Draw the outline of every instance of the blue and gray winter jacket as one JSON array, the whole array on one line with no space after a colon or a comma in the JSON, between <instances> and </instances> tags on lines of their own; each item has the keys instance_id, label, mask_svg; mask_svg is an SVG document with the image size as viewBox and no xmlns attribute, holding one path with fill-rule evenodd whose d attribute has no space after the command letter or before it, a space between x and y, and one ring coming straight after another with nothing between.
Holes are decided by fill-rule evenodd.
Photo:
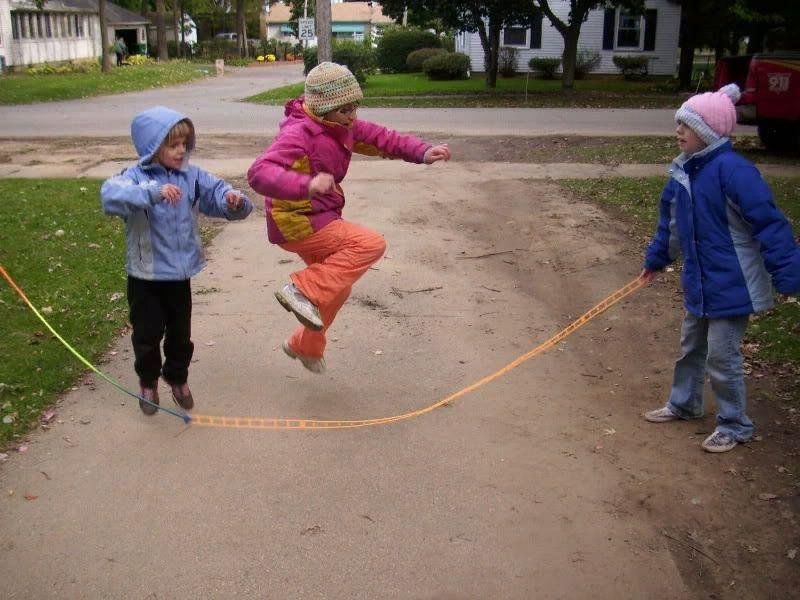
<instances>
[{"instance_id":1,"label":"blue and gray winter jacket","mask_svg":"<svg viewBox=\"0 0 800 600\"><path fill-rule=\"evenodd\" d=\"M683 255L682 283L686 310L693 315L704 318L719 318L746 315L773 307L773 286L783 294L800 293L800 252L789 224L774 202L769 188L754 165L734 152L728 139L722 139L690 157L682 154L672 162L671 176L662 193L658 226L646 252L645 269L656 272Z\"/></svg>"},{"instance_id":2,"label":"blue and gray winter jacket","mask_svg":"<svg viewBox=\"0 0 800 600\"><path fill-rule=\"evenodd\" d=\"M179 170L168 169L153 161L155 154L173 126L184 119L192 123L184 115L164 107L154 107L136 115L131 126L132 140L139 156L138 163L104 182L100 192L104 213L121 217L125 222L127 248L126 269L129 275L146 280L173 281L189 279L203 269L205 262L197 221L199 213L230 220L245 219L252 210L252 203L244 196L241 210L229 211L224 195L233 188L226 182L195 166L189 165L189 156L194 145L194 139L187 140L187 151L184 163ZM168 183L178 186L182 192L181 200L174 206L162 200L161 188Z\"/></svg>"}]
</instances>

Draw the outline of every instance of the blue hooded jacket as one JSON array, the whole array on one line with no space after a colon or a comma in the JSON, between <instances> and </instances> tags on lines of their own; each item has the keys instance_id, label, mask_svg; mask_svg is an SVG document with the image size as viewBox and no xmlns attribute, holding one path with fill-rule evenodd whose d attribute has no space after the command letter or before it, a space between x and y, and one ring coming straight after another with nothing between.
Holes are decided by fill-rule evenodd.
<instances>
[{"instance_id":1,"label":"blue hooded jacket","mask_svg":"<svg viewBox=\"0 0 800 600\"><path fill-rule=\"evenodd\" d=\"M661 195L659 222L654 236L647 249L644 267L649 271L661 270L681 255L683 259L682 284L686 311L701 318L720 318L741 316L769 309L773 306L773 286L783 294L800 293L800 253L789 223L774 203L770 189L754 165L734 152L728 138L723 138L701 151L689 156L682 154L673 161L670 178Z\"/></svg>"},{"instance_id":2,"label":"blue hooded jacket","mask_svg":"<svg viewBox=\"0 0 800 600\"><path fill-rule=\"evenodd\" d=\"M186 280L201 271L205 262L197 221L199 213L230 220L245 219L252 210L252 202L244 195L241 210L233 211L228 209L224 195L233 188L224 181L195 166L189 165L189 156L194 147L194 127L184 115L167 108L158 106L135 115L131 125L131 136L139 157L138 163L104 182L100 192L104 213L121 217L125 222L127 247L126 268L129 275L146 280L171 281ZM183 165L178 170L168 169L153 161L157 151L173 127L185 119L192 128ZM178 186L182 193L180 201L175 205L164 202L161 193L162 186L168 183Z\"/></svg>"}]
</instances>

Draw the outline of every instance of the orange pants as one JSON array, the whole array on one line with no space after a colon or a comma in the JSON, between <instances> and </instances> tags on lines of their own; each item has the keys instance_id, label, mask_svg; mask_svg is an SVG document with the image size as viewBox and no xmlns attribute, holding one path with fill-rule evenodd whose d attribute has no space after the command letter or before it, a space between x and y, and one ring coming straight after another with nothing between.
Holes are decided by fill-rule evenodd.
<instances>
[{"instance_id":1,"label":"orange pants","mask_svg":"<svg viewBox=\"0 0 800 600\"><path fill-rule=\"evenodd\" d=\"M300 325L289 339L289 345L297 354L318 358L323 356L326 345L325 333L331 325L336 315L351 293L352 285L374 264L382 257L386 248L385 240L380 234L364 227L340 219L330 223L310 236L302 240L281 244L281 248L299 255L308 267L291 275L291 279L297 288L319 308L323 326L322 331L314 331Z\"/></svg>"}]
</instances>

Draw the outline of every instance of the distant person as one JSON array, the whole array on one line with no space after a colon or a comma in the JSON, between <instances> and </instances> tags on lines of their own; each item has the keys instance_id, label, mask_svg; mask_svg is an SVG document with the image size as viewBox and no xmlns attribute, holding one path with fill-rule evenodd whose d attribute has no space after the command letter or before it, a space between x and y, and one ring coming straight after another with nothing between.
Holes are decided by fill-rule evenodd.
<instances>
[{"instance_id":1,"label":"distant person","mask_svg":"<svg viewBox=\"0 0 800 600\"><path fill-rule=\"evenodd\" d=\"M107 214L121 217L125 223L127 248L126 269L128 274L127 291L135 359L134 368L139 378L141 397L151 403L140 400L140 408L147 415L155 414L159 403L158 380L162 375L171 388L173 400L183 409L190 410L195 404L188 382L188 370L194 347L191 338L191 315L192 305L190 279L204 268L205 262L197 220L199 214L235 220L247 218L252 209L251 201L224 181L189 163L190 154L195 146L195 130L191 121L183 115L168 108L157 106L135 115L131 127L132 140L139 157L138 163L104 182L101 191L103 209ZM162 337L164 341L164 357L163 366L160 348Z\"/></svg>"},{"instance_id":2,"label":"distant person","mask_svg":"<svg viewBox=\"0 0 800 600\"><path fill-rule=\"evenodd\" d=\"M746 395L741 344L750 315L773 307L773 286L782 294L800 293L800 252L790 225L775 204L769 188L754 165L733 151L729 137L736 123L735 103L741 94L735 83L713 92L696 95L687 100L676 113L677 143L682 152L672 163L671 176L662 193L658 226L647 250L642 276L648 281L680 255L683 259L682 282L686 314L682 325L680 357L676 363L668 404L645 414L645 419L654 423L703 417L704 407L703 393L706 372L710 378L718 410L715 431L702 442L702 448L710 452L725 452L751 439L755 428L746 413Z\"/></svg>"},{"instance_id":3,"label":"distant person","mask_svg":"<svg viewBox=\"0 0 800 600\"><path fill-rule=\"evenodd\" d=\"M308 267L292 274L290 282L274 294L285 310L293 312L302 325L283 343L283 350L291 359L299 359L304 367L315 374L325 371L326 332L349 295L352 286L385 252L385 241L381 234L341 218L345 199L340 183L346 175L353 152L429 164L451 158L447 145L432 145L418 139L357 118L357 111L363 95L355 76L344 66L324 61L309 72L305 82L305 95L288 102L285 108L285 118L274 141L248 170L248 182L254 190L266 196L268 240L287 251L298 254Z\"/></svg>"},{"instance_id":4,"label":"distant person","mask_svg":"<svg viewBox=\"0 0 800 600\"><path fill-rule=\"evenodd\" d=\"M127 54L127 47L122 37L118 37L115 42L113 46L114 51L116 56L117 66L120 66Z\"/></svg>"}]
</instances>

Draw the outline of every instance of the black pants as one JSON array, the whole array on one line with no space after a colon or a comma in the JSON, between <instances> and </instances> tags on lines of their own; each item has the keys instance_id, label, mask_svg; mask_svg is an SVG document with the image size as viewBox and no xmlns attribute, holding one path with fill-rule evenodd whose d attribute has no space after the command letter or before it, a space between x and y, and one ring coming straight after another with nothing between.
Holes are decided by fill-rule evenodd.
<instances>
[{"instance_id":1,"label":"black pants","mask_svg":"<svg viewBox=\"0 0 800 600\"><path fill-rule=\"evenodd\" d=\"M141 384L147 387L154 387L161 373L167 382L180 385L187 381L188 369L193 353L194 346L191 340L191 314L192 306L190 281L147 281L128 276L127 290L130 318L133 330L131 338L135 356L135 369ZM162 338L164 339L164 353L163 372L160 347Z\"/></svg>"}]
</instances>

